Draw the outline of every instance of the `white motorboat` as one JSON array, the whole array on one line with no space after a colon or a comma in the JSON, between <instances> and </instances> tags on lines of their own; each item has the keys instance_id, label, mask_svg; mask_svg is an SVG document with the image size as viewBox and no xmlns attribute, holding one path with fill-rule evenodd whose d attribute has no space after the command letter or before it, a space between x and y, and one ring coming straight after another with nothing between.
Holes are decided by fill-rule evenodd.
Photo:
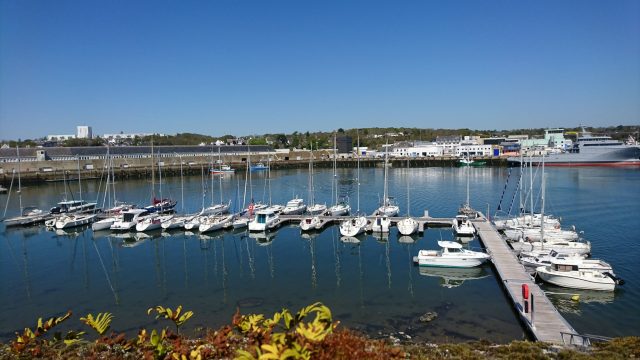
<instances>
[{"instance_id":1,"label":"white motorboat","mask_svg":"<svg viewBox=\"0 0 640 360\"><path fill-rule=\"evenodd\" d=\"M521 239L518 241L509 243L515 252L526 252L548 250L554 250L560 254L569 255L573 254L586 255L591 254L591 245L589 241L585 242L547 239L543 242L539 241L528 241Z\"/></svg>"},{"instance_id":2,"label":"white motorboat","mask_svg":"<svg viewBox=\"0 0 640 360\"><path fill-rule=\"evenodd\" d=\"M105 218L95 222L93 222L92 226L92 230L94 231L107 230L111 228L111 227L117 220L122 218L122 216L109 216Z\"/></svg>"},{"instance_id":3,"label":"white motorboat","mask_svg":"<svg viewBox=\"0 0 640 360\"><path fill-rule=\"evenodd\" d=\"M578 258L568 258L566 259L555 259L548 265L536 268L537 275L544 281L558 286L571 288L591 290L613 291L617 285L625 284L623 280L615 276L614 272L609 264L600 260L590 260Z\"/></svg>"},{"instance_id":4,"label":"white motorboat","mask_svg":"<svg viewBox=\"0 0 640 360\"><path fill-rule=\"evenodd\" d=\"M371 230L376 233L388 233L390 230L391 225L391 221L389 217L387 216L376 216L371 226Z\"/></svg>"},{"instance_id":5,"label":"white motorboat","mask_svg":"<svg viewBox=\"0 0 640 360\"><path fill-rule=\"evenodd\" d=\"M554 250L546 250L544 251L540 251L524 252L520 253L519 257L520 261L524 266L533 267L545 266L551 264L551 260L562 259L567 259L575 257L582 259L586 258L586 255L574 254L567 254L559 253Z\"/></svg>"},{"instance_id":6,"label":"white motorboat","mask_svg":"<svg viewBox=\"0 0 640 360\"><path fill-rule=\"evenodd\" d=\"M293 199L288 201L285 207L282 212L283 215L296 215L303 214L306 210L307 207L304 203L303 199L297 198L297 197Z\"/></svg>"},{"instance_id":7,"label":"white motorboat","mask_svg":"<svg viewBox=\"0 0 640 360\"><path fill-rule=\"evenodd\" d=\"M255 216L252 221L250 221L248 225L249 231L265 231L270 230L274 228L279 225L279 215L271 210L265 209L256 212Z\"/></svg>"},{"instance_id":8,"label":"white motorboat","mask_svg":"<svg viewBox=\"0 0 640 360\"><path fill-rule=\"evenodd\" d=\"M216 215L214 216L209 216L204 218L201 222L198 228L199 232L203 233L223 229L223 228L232 226L233 215Z\"/></svg>"},{"instance_id":9,"label":"white motorboat","mask_svg":"<svg viewBox=\"0 0 640 360\"><path fill-rule=\"evenodd\" d=\"M353 217L344 221L340 225L340 232L342 236L350 237L354 237L364 232L366 228L367 224L367 218L363 216L356 216L358 217Z\"/></svg>"},{"instance_id":10,"label":"white motorboat","mask_svg":"<svg viewBox=\"0 0 640 360\"><path fill-rule=\"evenodd\" d=\"M302 231L307 231L314 230L318 229L321 223L320 217L316 216L306 216L301 220L299 225Z\"/></svg>"},{"instance_id":11,"label":"white motorboat","mask_svg":"<svg viewBox=\"0 0 640 360\"><path fill-rule=\"evenodd\" d=\"M115 221L110 228L111 230L122 231L127 231L132 230L141 219L144 216L148 214L147 209L132 209L122 213L122 218Z\"/></svg>"},{"instance_id":12,"label":"white motorboat","mask_svg":"<svg viewBox=\"0 0 640 360\"><path fill-rule=\"evenodd\" d=\"M137 223L135 228L137 232L143 232L156 230L161 229L161 223L169 220L174 216L172 215L160 216L156 214L152 214L143 218L142 220Z\"/></svg>"},{"instance_id":13,"label":"white motorboat","mask_svg":"<svg viewBox=\"0 0 640 360\"><path fill-rule=\"evenodd\" d=\"M441 250L420 250L417 256L414 257L414 262L421 266L446 267L456 267L465 268L479 266L486 261L490 259L489 255L483 252L479 252L463 249L460 243L449 241L438 241L438 244L441 248Z\"/></svg>"},{"instance_id":14,"label":"white motorboat","mask_svg":"<svg viewBox=\"0 0 640 360\"><path fill-rule=\"evenodd\" d=\"M473 236L475 233L475 229L473 225L469 219L467 215L457 215L452 221L452 228L455 234L459 236Z\"/></svg>"},{"instance_id":15,"label":"white motorboat","mask_svg":"<svg viewBox=\"0 0 640 360\"><path fill-rule=\"evenodd\" d=\"M61 216L57 219L55 225L56 229L66 229L83 225L87 225L93 221L96 215L94 214L89 214L85 215L79 214L69 214Z\"/></svg>"},{"instance_id":16,"label":"white motorboat","mask_svg":"<svg viewBox=\"0 0 640 360\"><path fill-rule=\"evenodd\" d=\"M399 221L398 221L396 225L400 234L405 235L410 235L416 232L417 232L419 224L416 220L410 217L407 217L403 219Z\"/></svg>"}]
</instances>

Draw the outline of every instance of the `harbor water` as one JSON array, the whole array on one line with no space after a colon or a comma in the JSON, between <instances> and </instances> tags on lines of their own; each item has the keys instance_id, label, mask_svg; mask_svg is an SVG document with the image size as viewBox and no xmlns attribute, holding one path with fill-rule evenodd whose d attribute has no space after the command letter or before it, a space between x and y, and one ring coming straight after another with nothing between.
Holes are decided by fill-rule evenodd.
<instances>
[{"instance_id":1,"label":"harbor water","mask_svg":"<svg viewBox=\"0 0 640 360\"><path fill-rule=\"evenodd\" d=\"M437 249L437 241L455 239L449 228L429 228L422 236L400 237L394 227L388 236L362 235L359 243L341 241L337 227L328 227L322 232L302 234L296 225L285 226L265 236L225 230L204 235L182 231L118 234L93 231L87 227L64 231L48 231L43 226L7 229L0 224L0 325L0 340L12 339L14 332L35 324L38 317L47 317L74 310L74 318L63 325L69 328L83 328L77 317L107 311L114 314L112 329L133 334L141 327L163 326L145 313L148 308L157 305L175 307L179 305L196 313L185 327L189 332L201 327L216 327L229 323L234 312L270 314L285 307L294 310L320 300L331 308L335 319L345 325L378 338L392 334L414 340L440 342L485 339L499 343L527 337L491 266L463 270L418 268L411 263L419 249ZM547 168L546 212L561 218L564 226L574 225L592 245L592 256L609 262L627 284L612 293L579 291L543 286L559 310L578 332L608 336L640 335L638 325L640 282L635 280L640 256L640 240L636 229L640 212L640 173L639 169ZM466 183L469 176L471 205L479 211L494 213L500 201L502 211L517 210L520 197L513 194L519 168L396 168L389 171L389 191L400 206L400 215L407 214L407 188L410 192L410 215L421 216L427 208L431 217L453 217L466 196ZM198 176L163 178L162 195L157 183L156 194L178 200L177 211L193 213L213 202L232 201L232 208L251 200L283 204L295 196L309 199L307 170L282 170L252 174L251 184L245 193L245 174L225 175L221 180ZM48 209L64 197L78 196L78 184L61 182L23 188L22 205ZM383 168L360 170L360 211L372 214L383 195ZM147 205L152 197L150 180L119 181L115 186L118 200ZM348 195L353 211L358 207L356 169L337 169L338 193ZM332 205L332 169L315 170L315 201ZM83 183L83 199L102 200L98 180ZM19 207L15 193L8 205L8 215L16 215ZM439 315L431 322L420 322L421 315L433 311ZM464 240L465 246L478 249L481 245L476 238ZM579 293L579 302L570 298ZM7 194L0 196L3 205Z\"/></svg>"}]
</instances>

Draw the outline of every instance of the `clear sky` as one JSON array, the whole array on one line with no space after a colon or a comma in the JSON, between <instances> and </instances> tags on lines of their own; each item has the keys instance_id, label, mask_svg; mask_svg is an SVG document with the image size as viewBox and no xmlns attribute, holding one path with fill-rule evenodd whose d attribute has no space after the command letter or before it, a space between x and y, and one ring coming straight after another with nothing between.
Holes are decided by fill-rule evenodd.
<instances>
[{"instance_id":1,"label":"clear sky","mask_svg":"<svg viewBox=\"0 0 640 360\"><path fill-rule=\"evenodd\" d=\"M640 124L640 1L575 0L531 1L379 1L233 0L181 1L92 0L64 1L0 0L0 139L30 138L54 134L74 134L76 125L91 125L96 134L120 132L194 132L213 135L326 130L342 128L391 126L496 129L555 126Z\"/></svg>"}]
</instances>

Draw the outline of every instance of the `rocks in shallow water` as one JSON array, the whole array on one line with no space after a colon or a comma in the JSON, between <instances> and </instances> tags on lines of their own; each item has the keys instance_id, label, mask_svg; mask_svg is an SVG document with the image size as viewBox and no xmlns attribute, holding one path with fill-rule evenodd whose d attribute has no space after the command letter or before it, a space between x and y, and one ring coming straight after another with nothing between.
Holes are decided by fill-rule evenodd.
<instances>
[{"instance_id":1,"label":"rocks in shallow water","mask_svg":"<svg viewBox=\"0 0 640 360\"><path fill-rule=\"evenodd\" d=\"M422 322L430 322L436 319L438 315L437 312L433 311L434 312L428 312L419 317L419 320Z\"/></svg>"}]
</instances>

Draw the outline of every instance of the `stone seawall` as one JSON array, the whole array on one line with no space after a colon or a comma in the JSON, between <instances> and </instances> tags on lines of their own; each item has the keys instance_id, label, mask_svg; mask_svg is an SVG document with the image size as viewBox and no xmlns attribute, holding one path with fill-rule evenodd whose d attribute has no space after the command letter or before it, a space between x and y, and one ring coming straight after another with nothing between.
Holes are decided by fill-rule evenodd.
<instances>
[{"instance_id":1,"label":"stone seawall","mask_svg":"<svg viewBox=\"0 0 640 360\"><path fill-rule=\"evenodd\" d=\"M32 161L20 163L21 180L23 184L42 183L52 181L63 181L63 179L77 179L79 166L82 179L96 179L104 176L105 160L69 160L67 161ZM174 157L155 158L156 164L161 163L163 176L180 176L181 166L184 175L200 175L202 170L207 171L211 165L211 157ZM114 172L116 179L139 178L151 178L151 158L127 158L125 159L113 159ZM409 160L410 167L456 167L458 159L454 157L440 157L438 158L413 158ZM13 176L15 185L18 168L18 162L0 163L0 183L8 188ZM273 170L299 168L307 168L309 164L308 159L295 160L272 160L270 164ZM247 161L246 156L226 157L225 162L238 172L246 170ZM384 163L383 158L362 158L359 165L364 168L373 167L382 167ZM326 155L319 154L314 162L314 166L320 168L329 168L333 167L333 161ZM342 158L337 160L337 166L341 168L355 168L358 160L349 158ZM486 166L507 166L506 158L485 158ZM392 167L407 167L407 159L394 158L389 160ZM267 163L268 157L264 155L252 157L252 163L259 162ZM215 156L213 160L215 168L217 159ZM159 171L156 165L155 172Z\"/></svg>"}]
</instances>

